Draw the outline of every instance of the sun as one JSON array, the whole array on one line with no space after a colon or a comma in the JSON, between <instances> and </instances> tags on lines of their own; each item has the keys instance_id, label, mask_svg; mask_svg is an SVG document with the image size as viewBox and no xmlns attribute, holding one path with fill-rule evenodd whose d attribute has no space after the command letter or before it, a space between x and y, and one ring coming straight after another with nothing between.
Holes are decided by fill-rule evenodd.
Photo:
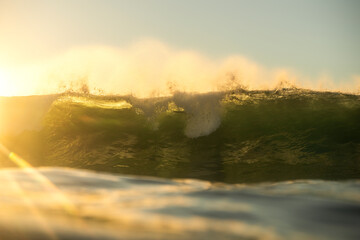
<instances>
[{"instance_id":1,"label":"sun","mask_svg":"<svg viewBox=\"0 0 360 240\"><path fill-rule=\"evenodd\" d=\"M13 86L11 81L12 79L9 73L8 73L4 70L0 68L0 96L12 96L14 88L13 90Z\"/></svg>"}]
</instances>

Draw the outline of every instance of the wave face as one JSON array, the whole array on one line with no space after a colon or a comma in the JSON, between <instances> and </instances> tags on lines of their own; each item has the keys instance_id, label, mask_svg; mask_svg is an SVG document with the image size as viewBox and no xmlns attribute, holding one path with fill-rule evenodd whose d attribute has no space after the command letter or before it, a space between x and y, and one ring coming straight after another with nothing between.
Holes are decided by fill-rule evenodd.
<instances>
[{"instance_id":1,"label":"wave face","mask_svg":"<svg viewBox=\"0 0 360 240\"><path fill-rule=\"evenodd\" d=\"M360 97L355 95L294 89L284 89L271 91L236 91L201 94L177 93L170 97L140 99L129 96L97 96L73 94L50 96L39 96L36 101L27 101L31 97L16 98L19 103L15 103L15 98L0 99L2 106L2 141L8 148L17 153L35 166L62 166L128 174L155 176L173 178L194 178L232 183L288 180L293 179L352 179L360 177ZM7 167L12 166L4 156L0 161L0 166Z\"/></svg>"}]
</instances>

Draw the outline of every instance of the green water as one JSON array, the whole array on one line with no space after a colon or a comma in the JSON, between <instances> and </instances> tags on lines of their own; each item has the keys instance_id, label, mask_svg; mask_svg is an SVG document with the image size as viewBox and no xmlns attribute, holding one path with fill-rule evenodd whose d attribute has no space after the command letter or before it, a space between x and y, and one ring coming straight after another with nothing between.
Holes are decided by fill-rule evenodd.
<instances>
[{"instance_id":1,"label":"green water","mask_svg":"<svg viewBox=\"0 0 360 240\"><path fill-rule=\"evenodd\" d=\"M317 92L295 89L289 89L281 91L244 91L220 93L196 94L177 93L171 97L147 99L139 99L128 96L115 96L59 95L49 107L42 118L41 126L35 130L30 129L20 132L16 135L10 133L2 137L3 143L35 166L57 166L88 169L117 173L175 178L193 178L231 183L274 181L298 179L320 179L335 180L360 178L360 96L337 93ZM4 158L0 160L3 167L12 165Z\"/></svg>"}]
</instances>

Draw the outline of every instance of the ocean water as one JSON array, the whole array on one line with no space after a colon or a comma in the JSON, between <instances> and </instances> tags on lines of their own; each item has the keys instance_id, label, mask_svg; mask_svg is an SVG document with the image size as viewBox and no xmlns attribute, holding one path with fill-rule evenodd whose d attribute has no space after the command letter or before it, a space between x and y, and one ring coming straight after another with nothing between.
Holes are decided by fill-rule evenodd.
<instances>
[{"instance_id":1,"label":"ocean water","mask_svg":"<svg viewBox=\"0 0 360 240\"><path fill-rule=\"evenodd\" d=\"M3 146L0 162L0 209L0 239L360 239L360 96L333 92L320 92L291 88L268 91L251 91L241 90L200 94L176 92L172 96L141 99L131 96L99 96L71 93L44 96L0 97L0 142Z\"/></svg>"}]
</instances>

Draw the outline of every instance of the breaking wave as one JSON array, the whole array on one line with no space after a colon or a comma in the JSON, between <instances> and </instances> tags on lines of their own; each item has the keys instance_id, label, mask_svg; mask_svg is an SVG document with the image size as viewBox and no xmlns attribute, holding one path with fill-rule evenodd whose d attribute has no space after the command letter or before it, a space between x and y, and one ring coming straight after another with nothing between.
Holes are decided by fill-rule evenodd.
<instances>
[{"instance_id":1,"label":"breaking wave","mask_svg":"<svg viewBox=\"0 0 360 240\"><path fill-rule=\"evenodd\" d=\"M197 178L216 181L233 182L252 182L310 178L321 179L351 179L360 176L359 160L360 162L360 97L356 95L328 92L321 92L292 88L268 91L249 91L243 90L195 94L175 92L173 96L141 99L131 96L99 96L73 93L43 96L0 98L2 121L0 125L2 130L1 141L8 147L36 166L64 166L130 174L166 177ZM0 166L11 166L5 158L0 158Z\"/></svg>"}]
</instances>

